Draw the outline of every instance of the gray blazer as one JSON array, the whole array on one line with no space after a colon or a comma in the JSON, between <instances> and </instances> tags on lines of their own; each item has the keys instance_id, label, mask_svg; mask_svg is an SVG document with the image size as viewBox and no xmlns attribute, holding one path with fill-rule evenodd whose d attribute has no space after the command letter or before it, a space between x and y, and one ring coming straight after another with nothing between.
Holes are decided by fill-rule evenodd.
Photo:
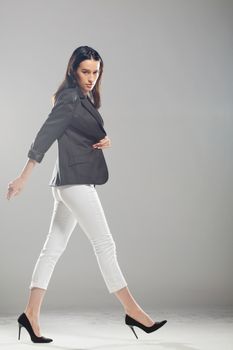
<instances>
[{"instance_id":1,"label":"gray blazer","mask_svg":"<svg viewBox=\"0 0 233 350\"><path fill-rule=\"evenodd\" d=\"M80 86L73 88L67 88L61 91L50 113L38 132L28 151L28 157L35 160L40 164L45 154L56 139L58 146L58 154L53 171L52 178L50 179L49 186L58 186L70 184L96 184L100 185L106 183L109 177L108 169L102 149L93 148L91 145L98 142L107 135L104 127L104 122L100 114L88 96L85 96L82 92Z\"/></svg>"}]
</instances>

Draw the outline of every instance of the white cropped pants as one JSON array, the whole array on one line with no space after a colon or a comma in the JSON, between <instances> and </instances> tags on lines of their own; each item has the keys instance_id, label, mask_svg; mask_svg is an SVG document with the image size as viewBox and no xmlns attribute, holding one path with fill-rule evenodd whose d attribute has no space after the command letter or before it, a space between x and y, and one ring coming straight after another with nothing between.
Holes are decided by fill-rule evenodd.
<instances>
[{"instance_id":1,"label":"white cropped pants","mask_svg":"<svg viewBox=\"0 0 233 350\"><path fill-rule=\"evenodd\" d=\"M116 253L116 246L110 231L99 197L94 185L88 185L78 184L76 185L68 185L52 187L52 192L54 199L54 205L48 234L33 271L31 282L29 288L37 287L47 289L49 282L55 266L59 258L66 248L69 239L77 223L77 221L87 236L92 245L101 272L109 292L112 293L128 285L127 284L118 264Z\"/></svg>"}]
</instances>

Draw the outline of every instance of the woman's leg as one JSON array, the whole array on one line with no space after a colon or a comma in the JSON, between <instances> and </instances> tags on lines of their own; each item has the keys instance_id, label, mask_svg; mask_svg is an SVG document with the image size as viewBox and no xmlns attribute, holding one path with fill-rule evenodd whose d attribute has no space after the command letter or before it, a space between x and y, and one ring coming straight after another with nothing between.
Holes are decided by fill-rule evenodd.
<instances>
[{"instance_id":1,"label":"woman's leg","mask_svg":"<svg viewBox=\"0 0 233 350\"><path fill-rule=\"evenodd\" d=\"M40 331L39 322L40 308L51 277L56 264L66 247L70 237L76 225L77 221L72 213L64 204L60 199L57 191L57 187L52 187L52 192L54 199L54 204L53 211L48 234L46 240L38 258L33 272L30 287L30 293L27 305L24 312L25 312L31 323L34 331L37 336L41 336Z\"/></svg>"},{"instance_id":2,"label":"woman's leg","mask_svg":"<svg viewBox=\"0 0 233 350\"><path fill-rule=\"evenodd\" d=\"M129 287L125 287L120 290L115 292L116 297L117 297L123 306L126 313L130 316L134 318L145 325L146 326L150 326L154 324L154 320L142 309L133 297L131 293L128 288Z\"/></svg>"},{"instance_id":3,"label":"woman's leg","mask_svg":"<svg viewBox=\"0 0 233 350\"><path fill-rule=\"evenodd\" d=\"M30 289L30 293L27 305L24 311L28 318L36 335L41 337L39 322L39 318L41 305L46 291L46 289L36 288L38 287L33 287Z\"/></svg>"},{"instance_id":4,"label":"woman's leg","mask_svg":"<svg viewBox=\"0 0 233 350\"><path fill-rule=\"evenodd\" d=\"M87 236L92 245L100 270L110 293L112 293L126 286L127 284L118 264L116 253L116 247L107 222L96 190L93 185L73 185L57 189L63 202L73 213L82 229Z\"/></svg>"},{"instance_id":5,"label":"woman's leg","mask_svg":"<svg viewBox=\"0 0 233 350\"><path fill-rule=\"evenodd\" d=\"M93 247L99 266L100 270L110 293L114 293L123 305L125 312L147 326L151 326L154 322L141 308L137 303L131 294L127 286L127 283L122 273L117 260L116 250L116 246L109 228L97 191L93 185L73 185L69 187L61 187L58 189L60 197L66 206L70 208L78 221L81 227L89 239Z\"/></svg>"}]
</instances>

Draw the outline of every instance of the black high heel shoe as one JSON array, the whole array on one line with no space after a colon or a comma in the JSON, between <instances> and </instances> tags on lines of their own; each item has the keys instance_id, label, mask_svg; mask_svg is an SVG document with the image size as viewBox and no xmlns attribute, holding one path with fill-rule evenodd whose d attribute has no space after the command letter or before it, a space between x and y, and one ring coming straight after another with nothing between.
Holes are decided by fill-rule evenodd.
<instances>
[{"instance_id":1,"label":"black high heel shoe","mask_svg":"<svg viewBox=\"0 0 233 350\"><path fill-rule=\"evenodd\" d=\"M138 340L138 337L133 327L134 326L136 326L140 328L146 332L146 333L150 333L158 329L164 325L167 321L167 320L160 321L156 322L151 326L146 326L141 323L133 318L127 314L125 314L125 324L129 326L135 335Z\"/></svg>"},{"instance_id":2,"label":"black high heel shoe","mask_svg":"<svg viewBox=\"0 0 233 350\"><path fill-rule=\"evenodd\" d=\"M53 339L44 337L42 336L38 337L34 332L30 323L30 322L25 313L23 313L18 317L17 322L18 320L19 331L18 336L18 340L20 339L21 327L25 327L29 334L31 338L32 342L37 343L48 343L53 341Z\"/></svg>"}]
</instances>

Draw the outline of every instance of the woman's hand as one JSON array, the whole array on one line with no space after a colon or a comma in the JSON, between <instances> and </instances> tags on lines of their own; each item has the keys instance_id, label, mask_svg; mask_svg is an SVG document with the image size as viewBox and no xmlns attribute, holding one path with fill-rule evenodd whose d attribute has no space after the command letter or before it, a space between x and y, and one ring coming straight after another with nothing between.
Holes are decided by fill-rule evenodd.
<instances>
[{"instance_id":1,"label":"woman's hand","mask_svg":"<svg viewBox=\"0 0 233 350\"><path fill-rule=\"evenodd\" d=\"M96 148L101 149L106 148L111 146L111 140L107 137L109 136L104 136L106 137L102 139L97 143L92 145L93 148Z\"/></svg>"},{"instance_id":2,"label":"woman's hand","mask_svg":"<svg viewBox=\"0 0 233 350\"><path fill-rule=\"evenodd\" d=\"M6 196L8 200L13 196L15 196L19 194L22 190L24 186L26 181L25 179L21 177L17 177L15 180L11 181L8 185L8 189L7 194Z\"/></svg>"},{"instance_id":3,"label":"woman's hand","mask_svg":"<svg viewBox=\"0 0 233 350\"><path fill-rule=\"evenodd\" d=\"M14 180L9 183L8 184L8 191L6 197L8 200L13 196L15 196L19 194L23 188L33 169L37 163L38 162L33 159L28 158L27 162L19 176Z\"/></svg>"}]
</instances>

